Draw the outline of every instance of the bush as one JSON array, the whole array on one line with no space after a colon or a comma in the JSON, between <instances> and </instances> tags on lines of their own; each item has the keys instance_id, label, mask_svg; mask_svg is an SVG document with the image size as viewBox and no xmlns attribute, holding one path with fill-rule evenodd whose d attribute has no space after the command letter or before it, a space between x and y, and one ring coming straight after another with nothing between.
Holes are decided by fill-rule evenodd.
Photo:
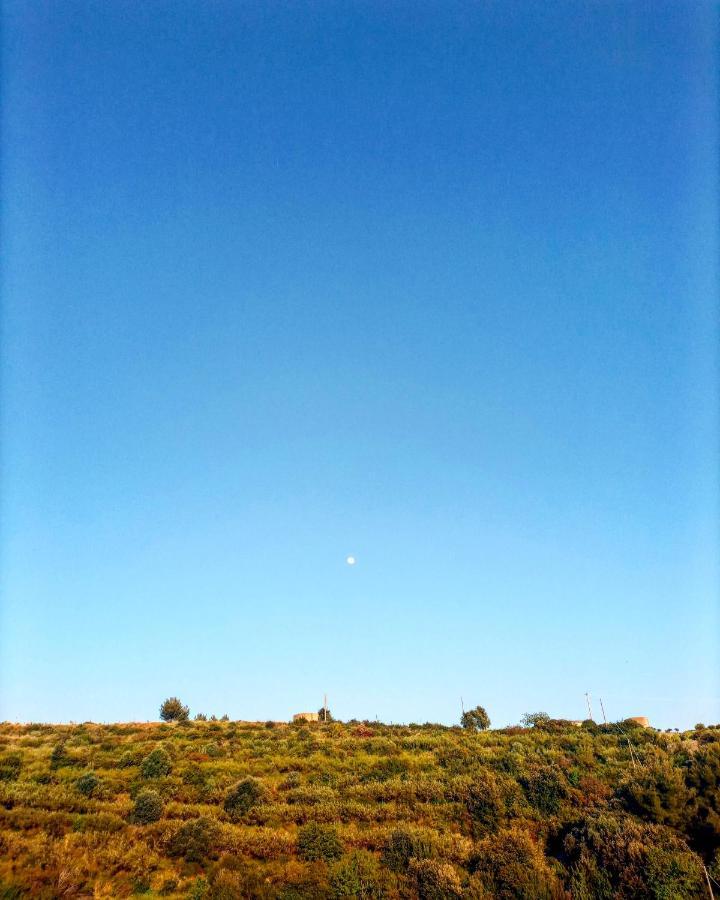
<instances>
[{"instance_id":1,"label":"bush","mask_svg":"<svg viewBox=\"0 0 720 900\"><path fill-rule=\"evenodd\" d=\"M520 779L528 801L544 815L554 815L558 810L561 802L566 792L558 772L552 767L547 766L539 769L529 776L524 777Z\"/></svg>"},{"instance_id":2,"label":"bush","mask_svg":"<svg viewBox=\"0 0 720 900\"><path fill-rule=\"evenodd\" d=\"M396 828L390 833L382 855L382 863L393 872L403 873L407 871L412 858L421 859L428 859L436 856L436 849L433 843L422 834L402 828Z\"/></svg>"},{"instance_id":3,"label":"bush","mask_svg":"<svg viewBox=\"0 0 720 900\"><path fill-rule=\"evenodd\" d=\"M462 896L462 884L456 870L452 864L438 860L430 859L411 859L409 871L416 887L418 897L422 900L448 900Z\"/></svg>"},{"instance_id":4,"label":"bush","mask_svg":"<svg viewBox=\"0 0 720 900\"><path fill-rule=\"evenodd\" d=\"M90 772L84 774L77 779L75 783L76 789L85 796L89 798L96 792L100 784L100 780L94 773Z\"/></svg>"},{"instance_id":5,"label":"bush","mask_svg":"<svg viewBox=\"0 0 720 900\"><path fill-rule=\"evenodd\" d=\"M0 761L0 781L14 781L18 779L22 766L22 758L17 754L6 754Z\"/></svg>"},{"instance_id":6,"label":"bush","mask_svg":"<svg viewBox=\"0 0 720 900\"><path fill-rule=\"evenodd\" d=\"M521 719L521 724L525 727L533 727L548 721L550 720L549 714L545 712L536 712L532 713L525 713Z\"/></svg>"},{"instance_id":7,"label":"bush","mask_svg":"<svg viewBox=\"0 0 720 900\"><path fill-rule=\"evenodd\" d=\"M472 709L462 713L461 720L461 724L464 729L474 731L487 730L490 725L490 720L488 715L483 707L478 706Z\"/></svg>"},{"instance_id":8,"label":"bush","mask_svg":"<svg viewBox=\"0 0 720 900\"><path fill-rule=\"evenodd\" d=\"M148 824L160 820L163 810L163 802L157 791L150 789L144 789L136 796L134 807L131 818L134 823L141 824Z\"/></svg>"},{"instance_id":9,"label":"bush","mask_svg":"<svg viewBox=\"0 0 720 900\"><path fill-rule=\"evenodd\" d=\"M172 769L172 762L167 752L161 748L156 748L147 755L142 761L140 769L142 777L147 779L152 778L159 778L169 775Z\"/></svg>"},{"instance_id":10,"label":"bush","mask_svg":"<svg viewBox=\"0 0 720 900\"><path fill-rule=\"evenodd\" d=\"M298 830L297 847L298 856L305 861L312 861L323 860L327 862L331 862L341 857L343 852L343 848L338 836L337 829L333 826L324 825L312 822L303 826Z\"/></svg>"},{"instance_id":11,"label":"bush","mask_svg":"<svg viewBox=\"0 0 720 900\"><path fill-rule=\"evenodd\" d=\"M160 710L160 717L164 722L175 721L187 721L189 717L189 708L181 703L179 699L175 697L167 698L161 705Z\"/></svg>"},{"instance_id":12,"label":"bush","mask_svg":"<svg viewBox=\"0 0 720 900\"><path fill-rule=\"evenodd\" d=\"M168 855L175 857L182 857L188 862L203 863L214 854L215 846L218 836L218 827L215 822L207 818L202 817L188 822L180 827L171 838L168 845Z\"/></svg>"},{"instance_id":13,"label":"bush","mask_svg":"<svg viewBox=\"0 0 720 900\"><path fill-rule=\"evenodd\" d=\"M251 808L259 803L265 794L265 789L262 783L258 779L251 777L246 777L236 784L227 795L224 802L224 808L230 817L232 821L239 821L248 813Z\"/></svg>"},{"instance_id":14,"label":"bush","mask_svg":"<svg viewBox=\"0 0 720 900\"><path fill-rule=\"evenodd\" d=\"M330 723L334 721L332 714L329 708L321 707L318 711L318 717L320 722Z\"/></svg>"},{"instance_id":15,"label":"bush","mask_svg":"<svg viewBox=\"0 0 720 900\"><path fill-rule=\"evenodd\" d=\"M381 872L376 859L372 854L361 850L353 853L336 864L333 868L330 875L330 883L333 898L366 898L371 899L385 897L386 893L383 889Z\"/></svg>"}]
</instances>

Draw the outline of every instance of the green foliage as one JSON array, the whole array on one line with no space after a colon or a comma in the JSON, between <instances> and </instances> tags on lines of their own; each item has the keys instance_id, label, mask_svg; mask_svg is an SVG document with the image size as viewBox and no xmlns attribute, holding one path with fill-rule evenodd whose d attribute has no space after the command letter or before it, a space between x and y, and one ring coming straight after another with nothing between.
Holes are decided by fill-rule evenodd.
<instances>
[{"instance_id":1,"label":"green foliage","mask_svg":"<svg viewBox=\"0 0 720 900\"><path fill-rule=\"evenodd\" d=\"M151 789L144 789L137 794L132 814L132 821L138 824L148 824L160 820L163 810L163 802L158 792Z\"/></svg>"},{"instance_id":2,"label":"green foliage","mask_svg":"<svg viewBox=\"0 0 720 900\"><path fill-rule=\"evenodd\" d=\"M553 767L544 766L521 778L520 781L529 802L544 815L552 815L558 812L561 801L564 797L566 792L561 776Z\"/></svg>"},{"instance_id":3,"label":"green foliage","mask_svg":"<svg viewBox=\"0 0 720 900\"><path fill-rule=\"evenodd\" d=\"M173 721L187 721L189 718L189 708L181 703L177 697L170 697L161 704L159 713L161 720L166 722Z\"/></svg>"},{"instance_id":4,"label":"green foliage","mask_svg":"<svg viewBox=\"0 0 720 900\"><path fill-rule=\"evenodd\" d=\"M461 724L464 729L471 731L482 731L490 728L490 719L485 709L481 706L478 706L473 709L463 712L461 719Z\"/></svg>"},{"instance_id":5,"label":"green foliage","mask_svg":"<svg viewBox=\"0 0 720 900\"><path fill-rule=\"evenodd\" d=\"M206 817L202 817L190 821L181 826L173 835L168 844L168 852L171 857L182 857L188 862L204 863L215 854L216 846L219 830L216 822Z\"/></svg>"},{"instance_id":6,"label":"green foliage","mask_svg":"<svg viewBox=\"0 0 720 900\"><path fill-rule=\"evenodd\" d=\"M75 784L76 789L82 794L87 797L92 797L96 792L100 785L100 780L93 772L88 772L79 777L76 781Z\"/></svg>"},{"instance_id":7,"label":"green foliage","mask_svg":"<svg viewBox=\"0 0 720 900\"><path fill-rule=\"evenodd\" d=\"M451 900L462 896L462 882L455 867L450 863L435 859L411 859L409 869L410 875L415 884L417 895L422 900Z\"/></svg>"},{"instance_id":8,"label":"green foliage","mask_svg":"<svg viewBox=\"0 0 720 900\"><path fill-rule=\"evenodd\" d=\"M312 821L298 830L297 845L298 856L302 859L308 861L324 860L326 862L331 862L342 856L343 848L337 830L334 826L320 824Z\"/></svg>"},{"instance_id":9,"label":"green foliage","mask_svg":"<svg viewBox=\"0 0 720 900\"><path fill-rule=\"evenodd\" d=\"M181 898L195 890L207 900L331 900L335 897L382 897L392 900L462 896L468 900L631 900L703 897L701 854L714 878L720 875L720 727L671 736L640 727L632 733L633 759L625 732L616 725L576 727L555 719L536 727L477 732L437 725L390 726L377 722L333 723L323 727L197 721L175 727L165 724L42 726L0 725L0 770L11 774L0 780L0 876L25 896L129 896L132 891ZM89 800L76 787L87 774L99 780Z\"/></svg>"},{"instance_id":10,"label":"green foliage","mask_svg":"<svg viewBox=\"0 0 720 900\"><path fill-rule=\"evenodd\" d=\"M326 709L322 706L318 711L319 721L325 723L330 723L334 721L330 708Z\"/></svg>"},{"instance_id":11,"label":"green foliage","mask_svg":"<svg viewBox=\"0 0 720 900\"><path fill-rule=\"evenodd\" d=\"M227 795L224 802L224 808L232 821L239 821L248 813L251 808L261 802L265 794L263 783L254 777L246 777L236 784Z\"/></svg>"},{"instance_id":12,"label":"green foliage","mask_svg":"<svg viewBox=\"0 0 720 900\"><path fill-rule=\"evenodd\" d=\"M411 829L396 828L390 833L382 854L382 863L393 872L403 873L407 871L412 859L430 859L436 855L436 846L424 835Z\"/></svg>"},{"instance_id":13,"label":"green foliage","mask_svg":"<svg viewBox=\"0 0 720 900\"><path fill-rule=\"evenodd\" d=\"M6 754L0 757L0 781L14 781L18 779L22 768L22 758L18 753Z\"/></svg>"},{"instance_id":14,"label":"green foliage","mask_svg":"<svg viewBox=\"0 0 720 900\"><path fill-rule=\"evenodd\" d=\"M151 751L142 761L140 768L142 777L147 779L163 777L169 775L172 770L172 762L168 753L163 748L159 747Z\"/></svg>"},{"instance_id":15,"label":"green foliage","mask_svg":"<svg viewBox=\"0 0 720 900\"><path fill-rule=\"evenodd\" d=\"M539 724L541 725L550 720L549 714L545 712L535 712L533 713L525 713L521 718L521 724L525 727L533 727Z\"/></svg>"},{"instance_id":16,"label":"green foliage","mask_svg":"<svg viewBox=\"0 0 720 900\"><path fill-rule=\"evenodd\" d=\"M383 875L376 857L366 851L356 851L333 865L330 876L330 885L333 898L360 898L366 900L372 900L386 896L383 890Z\"/></svg>"}]
</instances>

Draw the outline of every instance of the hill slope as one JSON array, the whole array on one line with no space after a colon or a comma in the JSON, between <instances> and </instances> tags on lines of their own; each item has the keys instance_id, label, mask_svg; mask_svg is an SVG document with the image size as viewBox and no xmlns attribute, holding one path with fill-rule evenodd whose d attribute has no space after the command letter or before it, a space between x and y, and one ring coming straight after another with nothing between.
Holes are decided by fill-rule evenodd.
<instances>
[{"instance_id":1,"label":"hill slope","mask_svg":"<svg viewBox=\"0 0 720 900\"><path fill-rule=\"evenodd\" d=\"M617 727L548 725L541 729L508 729L474 734L439 726L388 726L364 723L290 726L224 722L192 722L181 725L0 725L0 897L120 897L132 895L205 898L325 898L344 897L433 898L676 898L708 896L702 860L720 880L720 727L673 736L639 728L623 734Z\"/></svg>"}]
</instances>

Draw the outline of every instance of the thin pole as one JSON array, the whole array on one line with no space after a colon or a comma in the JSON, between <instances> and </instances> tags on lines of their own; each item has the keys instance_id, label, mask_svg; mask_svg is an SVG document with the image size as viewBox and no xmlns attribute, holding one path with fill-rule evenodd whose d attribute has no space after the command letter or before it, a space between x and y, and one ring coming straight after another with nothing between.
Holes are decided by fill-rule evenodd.
<instances>
[{"instance_id":1,"label":"thin pole","mask_svg":"<svg viewBox=\"0 0 720 900\"><path fill-rule=\"evenodd\" d=\"M703 869L705 876L709 893L709 897L714 900L714 895L710 881L709 875L707 869L703 863Z\"/></svg>"},{"instance_id":2,"label":"thin pole","mask_svg":"<svg viewBox=\"0 0 720 900\"><path fill-rule=\"evenodd\" d=\"M590 702L590 695L587 691L585 694L588 708L589 716L590 720L594 721Z\"/></svg>"},{"instance_id":3,"label":"thin pole","mask_svg":"<svg viewBox=\"0 0 720 900\"><path fill-rule=\"evenodd\" d=\"M323 715L323 719L324 723L327 723L327 694L324 694Z\"/></svg>"},{"instance_id":4,"label":"thin pole","mask_svg":"<svg viewBox=\"0 0 720 900\"><path fill-rule=\"evenodd\" d=\"M600 699L600 703L603 716L604 724L607 725L607 721L606 717L603 702L601 697Z\"/></svg>"}]
</instances>

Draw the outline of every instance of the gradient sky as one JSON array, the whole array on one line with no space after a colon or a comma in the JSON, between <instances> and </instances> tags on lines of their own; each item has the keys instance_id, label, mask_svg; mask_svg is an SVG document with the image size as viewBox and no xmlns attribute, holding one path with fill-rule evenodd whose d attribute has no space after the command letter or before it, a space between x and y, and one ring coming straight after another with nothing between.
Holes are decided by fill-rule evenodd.
<instances>
[{"instance_id":1,"label":"gradient sky","mask_svg":"<svg viewBox=\"0 0 720 900\"><path fill-rule=\"evenodd\" d=\"M662 728L720 721L720 618L718 614L717 5L703 2L190 2L7 0L3 3L2 568L0 719L25 720L154 720L161 699L177 694L195 711L252 719L283 718L323 702L342 718L456 722L461 704L482 703L499 727L532 710L583 718L586 691L603 698L609 719L644 714Z\"/></svg>"}]
</instances>

